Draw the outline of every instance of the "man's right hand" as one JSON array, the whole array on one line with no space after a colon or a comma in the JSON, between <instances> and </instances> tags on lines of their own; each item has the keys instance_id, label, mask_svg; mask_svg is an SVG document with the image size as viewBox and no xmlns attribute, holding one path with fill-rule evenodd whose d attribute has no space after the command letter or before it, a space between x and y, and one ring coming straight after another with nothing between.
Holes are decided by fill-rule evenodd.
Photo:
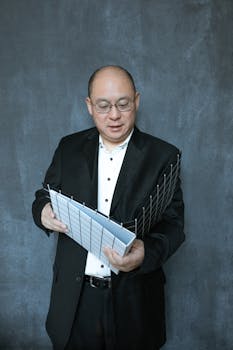
<instances>
[{"instance_id":1,"label":"man's right hand","mask_svg":"<svg viewBox=\"0 0 233 350\"><path fill-rule=\"evenodd\" d=\"M42 210L41 215L41 221L44 227L45 227L50 230L57 232L61 232L66 233L67 231L67 227L62 222L57 219L56 218L55 214L53 211L50 203L47 203Z\"/></svg>"}]
</instances>

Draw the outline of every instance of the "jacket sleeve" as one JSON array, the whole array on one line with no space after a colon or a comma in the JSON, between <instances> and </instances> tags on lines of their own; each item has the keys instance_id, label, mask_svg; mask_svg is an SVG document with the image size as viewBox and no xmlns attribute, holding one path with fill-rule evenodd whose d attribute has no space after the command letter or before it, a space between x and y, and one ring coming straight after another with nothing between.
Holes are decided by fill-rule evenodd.
<instances>
[{"instance_id":1,"label":"jacket sleeve","mask_svg":"<svg viewBox=\"0 0 233 350\"><path fill-rule=\"evenodd\" d=\"M49 235L51 231L47 229L42 225L41 220L41 214L42 210L46 204L50 202L50 198L48 194L47 187L48 184L51 188L59 190L60 189L61 179L61 157L62 149L61 145L62 141L61 141L55 152L51 163L46 173L43 184L43 188L40 189L36 191L35 195L35 199L32 205L32 213L35 224Z\"/></svg>"},{"instance_id":2,"label":"jacket sleeve","mask_svg":"<svg viewBox=\"0 0 233 350\"><path fill-rule=\"evenodd\" d=\"M139 273L146 273L151 272L159 268L175 252L185 239L184 228L184 208L183 197L181 188L180 183L180 178L178 177L173 197L171 202L163 214L160 221L152 227L149 234L144 237L145 256L142 264L139 269Z\"/></svg>"}]
</instances>

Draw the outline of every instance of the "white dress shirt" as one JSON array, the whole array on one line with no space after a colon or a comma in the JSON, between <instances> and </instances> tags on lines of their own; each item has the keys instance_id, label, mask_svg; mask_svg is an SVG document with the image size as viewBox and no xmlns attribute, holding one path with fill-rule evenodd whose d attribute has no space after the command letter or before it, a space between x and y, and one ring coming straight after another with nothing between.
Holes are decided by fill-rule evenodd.
<instances>
[{"instance_id":1,"label":"white dress shirt","mask_svg":"<svg viewBox=\"0 0 233 350\"><path fill-rule=\"evenodd\" d=\"M107 150L100 135L99 137L99 146L98 169L98 210L107 216L109 216L111 205L112 200L116 184L120 171L127 148L130 139L133 132L133 130L125 141L121 144L117 146L111 151ZM90 252L88 254L86 263L85 274L87 275L99 277L103 277L110 276L111 274L110 268L106 266Z\"/></svg>"}]
</instances>

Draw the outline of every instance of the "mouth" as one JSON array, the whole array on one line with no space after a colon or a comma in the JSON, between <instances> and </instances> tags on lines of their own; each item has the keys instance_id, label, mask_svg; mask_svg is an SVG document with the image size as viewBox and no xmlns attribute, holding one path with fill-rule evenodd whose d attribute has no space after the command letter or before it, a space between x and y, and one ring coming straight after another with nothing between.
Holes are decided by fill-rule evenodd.
<instances>
[{"instance_id":1,"label":"mouth","mask_svg":"<svg viewBox=\"0 0 233 350\"><path fill-rule=\"evenodd\" d=\"M108 128L114 131L116 131L120 129L120 127L121 129L123 125L111 125L107 126L110 127Z\"/></svg>"}]
</instances>

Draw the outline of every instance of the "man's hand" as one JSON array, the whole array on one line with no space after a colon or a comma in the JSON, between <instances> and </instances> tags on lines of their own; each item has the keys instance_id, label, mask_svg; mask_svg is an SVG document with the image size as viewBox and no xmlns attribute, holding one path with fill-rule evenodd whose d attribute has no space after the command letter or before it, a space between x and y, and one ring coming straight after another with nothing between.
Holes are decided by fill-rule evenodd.
<instances>
[{"instance_id":1,"label":"man's hand","mask_svg":"<svg viewBox=\"0 0 233 350\"><path fill-rule=\"evenodd\" d=\"M67 227L62 222L57 219L56 218L55 214L53 211L50 203L47 203L42 210L41 215L41 221L44 227L45 227L50 230L57 232L61 232L66 233L67 231Z\"/></svg>"},{"instance_id":2,"label":"man's hand","mask_svg":"<svg viewBox=\"0 0 233 350\"><path fill-rule=\"evenodd\" d=\"M105 254L109 260L110 263L119 270L124 272L128 272L133 270L140 266L142 264L144 257L145 252L144 251L144 244L142 240L136 239L133 243L131 249L128 254L123 257L122 257L115 252L115 251L108 247L105 247L103 250Z\"/></svg>"}]
</instances>

